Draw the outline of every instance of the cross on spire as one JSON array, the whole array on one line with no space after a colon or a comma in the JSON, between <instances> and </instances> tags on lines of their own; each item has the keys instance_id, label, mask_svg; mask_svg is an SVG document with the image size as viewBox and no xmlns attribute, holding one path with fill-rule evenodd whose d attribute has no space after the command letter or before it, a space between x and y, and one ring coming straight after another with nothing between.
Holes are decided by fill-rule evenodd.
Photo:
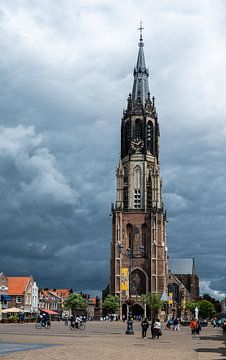
<instances>
[{"instance_id":1,"label":"cross on spire","mask_svg":"<svg viewBox=\"0 0 226 360\"><path fill-rule=\"evenodd\" d=\"M140 32L140 41L142 41L143 40L142 35L142 31L144 28L142 26L142 21L140 21L140 27L138 29Z\"/></svg>"}]
</instances>

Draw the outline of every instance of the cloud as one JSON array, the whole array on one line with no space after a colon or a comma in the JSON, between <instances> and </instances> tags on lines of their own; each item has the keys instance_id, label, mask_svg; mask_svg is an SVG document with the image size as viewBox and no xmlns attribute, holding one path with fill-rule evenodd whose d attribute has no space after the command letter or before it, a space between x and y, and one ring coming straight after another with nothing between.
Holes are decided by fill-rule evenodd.
<instances>
[{"instance_id":1,"label":"cloud","mask_svg":"<svg viewBox=\"0 0 226 360\"><path fill-rule=\"evenodd\" d=\"M61 1L18 2L13 0L1 2L0 9L0 116L1 120L0 139L0 195L1 201L0 224L0 248L6 254L0 263L1 270L14 275L32 273L40 286L66 286L81 289L101 289L107 284L111 235L110 203L115 201L115 169L119 157L120 141L120 121L127 97L132 88L132 73L137 54L138 26L142 18L144 26L144 47L146 62L149 66L151 95L155 95L160 124L161 140L161 167L165 204L168 214L168 242L171 257L195 257L198 272L203 282L210 282L210 287L213 291L226 292L225 281L225 219L226 209L225 176L226 138L225 111L226 106L225 85L226 76L225 65L226 52L225 43L225 4L221 1L213 2L209 0L135 1L113 2L109 0ZM48 274L42 271L48 267Z\"/></svg>"},{"instance_id":2,"label":"cloud","mask_svg":"<svg viewBox=\"0 0 226 360\"><path fill-rule=\"evenodd\" d=\"M202 295L207 294L208 294L212 297L216 299L221 300L224 298L225 298L225 292L221 292L217 290L213 290L212 285L210 281L201 281L200 284L200 291Z\"/></svg>"},{"instance_id":3,"label":"cloud","mask_svg":"<svg viewBox=\"0 0 226 360\"><path fill-rule=\"evenodd\" d=\"M35 133L34 127L26 128L22 126L18 126L14 128L0 128L0 160L9 165L14 169L18 177L20 195L32 201L48 196L52 197L54 201L59 201L67 203L76 203L76 193L67 182L64 176L57 168L55 157L49 153L48 149L41 146L41 135ZM4 179L4 172L2 172L2 176Z\"/></svg>"}]
</instances>

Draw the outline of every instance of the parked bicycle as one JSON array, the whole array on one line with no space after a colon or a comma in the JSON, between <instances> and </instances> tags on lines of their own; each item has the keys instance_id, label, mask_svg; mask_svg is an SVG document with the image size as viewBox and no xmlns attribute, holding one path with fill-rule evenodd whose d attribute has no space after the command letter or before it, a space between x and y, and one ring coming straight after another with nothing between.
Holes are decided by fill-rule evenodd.
<instances>
[{"instance_id":1,"label":"parked bicycle","mask_svg":"<svg viewBox=\"0 0 226 360\"><path fill-rule=\"evenodd\" d=\"M37 321L35 325L36 329L47 328L45 329L50 329L51 327L51 323L48 319L46 322L41 321Z\"/></svg>"}]
</instances>

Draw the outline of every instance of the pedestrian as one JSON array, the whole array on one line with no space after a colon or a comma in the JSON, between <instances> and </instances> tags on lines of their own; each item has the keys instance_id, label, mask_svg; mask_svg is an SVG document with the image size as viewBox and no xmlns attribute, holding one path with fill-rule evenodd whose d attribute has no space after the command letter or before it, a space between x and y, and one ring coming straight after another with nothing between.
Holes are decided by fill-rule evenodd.
<instances>
[{"instance_id":1,"label":"pedestrian","mask_svg":"<svg viewBox=\"0 0 226 360\"><path fill-rule=\"evenodd\" d=\"M126 319L126 315L124 314L123 313L122 318L122 319L124 323Z\"/></svg>"},{"instance_id":2,"label":"pedestrian","mask_svg":"<svg viewBox=\"0 0 226 360\"><path fill-rule=\"evenodd\" d=\"M162 335L161 326L160 320L159 319L155 319L157 320L155 321L153 326L154 338L157 337L157 339Z\"/></svg>"},{"instance_id":3,"label":"pedestrian","mask_svg":"<svg viewBox=\"0 0 226 360\"><path fill-rule=\"evenodd\" d=\"M174 320L173 326L174 324L174 331L179 331L180 330L179 325L179 320L180 319L176 318Z\"/></svg>"},{"instance_id":4,"label":"pedestrian","mask_svg":"<svg viewBox=\"0 0 226 360\"><path fill-rule=\"evenodd\" d=\"M65 326L68 326L68 314L65 314L64 320Z\"/></svg>"},{"instance_id":5,"label":"pedestrian","mask_svg":"<svg viewBox=\"0 0 226 360\"><path fill-rule=\"evenodd\" d=\"M141 322L142 332L142 338L145 338L146 336L147 330L149 326L148 319L146 318Z\"/></svg>"},{"instance_id":6,"label":"pedestrian","mask_svg":"<svg viewBox=\"0 0 226 360\"><path fill-rule=\"evenodd\" d=\"M190 322L190 325L189 325L191 329L191 334L194 335L196 334L197 323L196 319L192 318Z\"/></svg>"},{"instance_id":7,"label":"pedestrian","mask_svg":"<svg viewBox=\"0 0 226 360\"><path fill-rule=\"evenodd\" d=\"M80 326L81 320L79 316L77 315L75 319L75 326L77 330Z\"/></svg>"},{"instance_id":8,"label":"pedestrian","mask_svg":"<svg viewBox=\"0 0 226 360\"><path fill-rule=\"evenodd\" d=\"M72 314L70 318L71 328L74 328L75 326L75 316Z\"/></svg>"},{"instance_id":9,"label":"pedestrian","mask_svg":"<svg viewBox=\"0 0 226 360\"><path fill-rule=\"evenodd\" d=\"M200 322L201 321L197 320L197 326L195 330L195 332L198 336L201 330L201 327Z\"/></svg>"},{"instance_id":10,"label":"pedestrian","mask_svg":"<svg viewBox=\"0 0 226 360\"><path fill-rule=\"evenodd\" d=\"M155 336L155 334L154 327L155 319L153 319L151 323L151 328L152 340Z\"/></svg>"}]
</instances>

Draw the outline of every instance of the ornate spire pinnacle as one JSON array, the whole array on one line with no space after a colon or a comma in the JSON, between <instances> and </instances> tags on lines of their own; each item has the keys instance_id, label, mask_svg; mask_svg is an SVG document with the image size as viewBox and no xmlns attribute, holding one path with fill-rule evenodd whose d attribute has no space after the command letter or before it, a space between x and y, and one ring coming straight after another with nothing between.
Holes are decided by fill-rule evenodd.
<instances>
[{"instance_id":1,"label":"ornate spire pinnacle","mask_svg":"<svg viewBox=\"0 0 226 360\"><path fill-rule=\"evenodd\" d=\"M144 29L142 26L142 20L140 23L140 27L138 29L140 32L140 42L143 42L142 33L143 28Z\"/></svg>"},{"instance_id":2,"label":"ornate spire pinnacle","mask_svg":"<svg viewBox=\"0 0 226 360\"><path fill-rule=\"evenodd\" d=\"M148 97L149 90L148 79L149 73L148 75L148 70L146 67L144 53L143 49L144 45L143 41L142 30L144 29L142 26L142 22L140 22L140 26L138 30L140 31L140 37L138 45L139 47L137 62L136 66L134 69L134 80L132 94L132 102L133 106L135 105L136 101L139 97L143 106L145 103L145 101Z\"/></svg>"}]
</instances>

